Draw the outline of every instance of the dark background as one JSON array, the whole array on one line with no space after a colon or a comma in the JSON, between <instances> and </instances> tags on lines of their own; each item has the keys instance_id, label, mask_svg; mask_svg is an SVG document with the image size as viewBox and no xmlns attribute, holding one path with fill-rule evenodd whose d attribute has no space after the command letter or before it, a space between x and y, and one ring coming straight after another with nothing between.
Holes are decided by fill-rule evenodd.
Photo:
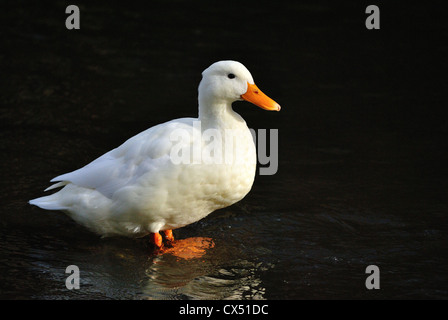
<instances>
[{"instance_id":1,"label":"dark background","mask_svg":"<svg viewBox=\"0 0 448 320\"><path fill-rule=\"evenodd\" d=\"M193 1L110 2L4 1L0 12L1 24L0 78L1 164L0 197L0 297L6 299L152 299L165 298L226 299L320 299L324 298L373 299L444 299L448 298L447 151L446 84L448 23L439 3L336 1ZM170 119L197 115L197 88L203 70L216 61L226 59L241 61L251 72L258 86L282 106L281 113L266 112L241 101L234 106L252 128L279 129L279 171L274 176L257 176L252 192L237 205L218 211L198 223L175 231L176 237L207 236L213 238L217 246L200 261L178 261L168 256L153 256L143 243L125 239L101 240L59 212L46 212L28 205L27 200L40 196L52 177L79 168L142 130ZM82 271L81 289L75 292L65 289L65 266L76 263ZM365 288L365 268L372 263L381 269L381 290L370 291ZM81 30L65 29L65 8L72 3L80 6ZM381 30L367 30L365 9L370 3L380 7Z\"/></svg>"}]
</instances>

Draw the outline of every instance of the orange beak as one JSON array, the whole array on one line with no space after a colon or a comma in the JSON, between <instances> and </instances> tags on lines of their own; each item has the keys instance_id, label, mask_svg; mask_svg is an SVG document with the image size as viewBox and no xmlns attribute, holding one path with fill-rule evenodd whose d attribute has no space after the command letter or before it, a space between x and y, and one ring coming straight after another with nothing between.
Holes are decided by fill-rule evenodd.
<instances>
[{"instance_id":1,"label":"orange beak","mask_svg":"<svg viewBox=\"0 0 448 320\"><path fill-rule=\"evenodd\" d=\"M262 108L263 109L271 111L280 111L281 108L280 105L266 95L254 84L248 84L247 92L245 94L241 95L241 98L258 106Z\"/></svg>"}]
</instances>

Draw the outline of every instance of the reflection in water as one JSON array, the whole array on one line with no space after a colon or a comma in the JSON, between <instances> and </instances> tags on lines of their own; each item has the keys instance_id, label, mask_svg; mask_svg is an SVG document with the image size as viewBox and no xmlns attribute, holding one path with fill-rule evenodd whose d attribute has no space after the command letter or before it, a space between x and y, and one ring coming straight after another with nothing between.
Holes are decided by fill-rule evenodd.
<instances>
[{"instance_id":1,"label":"reflection in water","mask_svg":"<svg viewBox=\"0 0 448 320\"><path fill-rule=\"evenodd\" d=\"M260 274L269 269L268 264L239 258L241 250L229 250L221 245L217 247L211 238L191 238L176 240L173 246L157 253L150 249L146 239L137 240L121 239L99 239L93 236L78 240L71 238L60 238L40 235L32 236L18 232L6 239L1 239L11 246L2 248L2 252L6 255L0 268L3 276L9 280L2 282L2 297L13 297L20 298L19 292L36 299L195 299L263 299L265 292ZM65 280L68 275L64 271L68 265L77 265L80 270L80 290L68 290L65 286Z\"/></svg>"},{"instance_id":2,"label":"reflection in water","mask_svg":"<svg viewBox=\"0 0 448 320\"><path fill-rule=\"evenodd\" d=\"M175 256L165 254L156 256L153 260L151 266L146 270L147 278L144 285L143 292L143 296L149 299L171 299L175 298L204 299L263 299L265 290L259 277L259 272L269 269L261 263L257 263L242 259L232 261L232 264L226 266L223 262L224 257L219 257L215 254L210 253L210 256L205 255L203 258L184 260ZM216 269L217 264L223 264L220 269Z\"/></svg>"}]
</instances>

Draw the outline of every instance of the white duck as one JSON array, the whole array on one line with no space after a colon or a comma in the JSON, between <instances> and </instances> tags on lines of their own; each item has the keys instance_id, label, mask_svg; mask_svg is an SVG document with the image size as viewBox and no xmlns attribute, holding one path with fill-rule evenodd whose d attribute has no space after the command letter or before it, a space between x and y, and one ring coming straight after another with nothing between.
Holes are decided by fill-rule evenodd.
<instances>
[{"instance_id":1,"label":"white duck","mask_svg":"<svg viewBox=\"0 0 448 320\"><path fill-rule=\"evenodd\" d=\"M102 236L121 235L131 237L140 237L151 233L151 241L158 247L162 247L162 237L158 232L163 231L167 240L174 240L172 230L198 221L217 209L229 206L242 199L251 189L254 179L256 167L256 148L251 133L242 117L232 110L232 102L244 99L264 109L279 111L281 107L257 88L249 71L241 63L234 61L221 61L213 64L203 72L199 88L199 118L181 118L157 125L142 132L78 170L54 178L50 182L58 182L45 190L64 187L59 191L51 195L31 200L30 203L44 209L65 211L76 221Z\"/></svg>"}]
</instances>

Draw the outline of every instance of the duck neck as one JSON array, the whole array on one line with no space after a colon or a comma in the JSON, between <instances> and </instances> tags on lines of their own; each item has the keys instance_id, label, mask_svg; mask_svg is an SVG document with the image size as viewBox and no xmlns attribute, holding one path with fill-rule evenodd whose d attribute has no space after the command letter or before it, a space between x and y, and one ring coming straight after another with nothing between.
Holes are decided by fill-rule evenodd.
<instances>
[{"instance_id":1,"label":"duck neck","mask_svg":"<svg viewBox=\"0 0 448 320\"><path fill-rule=\"evenodd\" d=\"M220 101L208 99L199 99L199 119L201 122L203 129L212 128L234 128L240 126L245 123L241 116L236 113L232 108L232 103L224 100Z\"/></svg>"}]
</instances>

